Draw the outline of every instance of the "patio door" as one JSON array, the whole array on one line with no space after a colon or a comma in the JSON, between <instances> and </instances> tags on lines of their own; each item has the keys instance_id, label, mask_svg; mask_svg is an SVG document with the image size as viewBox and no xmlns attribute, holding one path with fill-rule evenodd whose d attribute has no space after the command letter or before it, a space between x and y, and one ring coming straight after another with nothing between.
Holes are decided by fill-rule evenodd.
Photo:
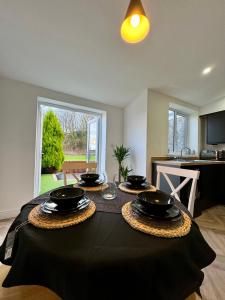
<instances>
[{"instance_id":1,"label":"patio door","mask_svg":"<svg viewBox=\"0 0 225 300\"><path fill-rule=\"evenodd\" d=\"M61 166L51 165L54 167L53 174L47 165L47 173L45 164L55 163L55 160L49 158L54 158L58 155L51 155L55 150L48 146L48 143L51 147L52 139L51 135L53 131L46 133L48 126L43 124L51 117L56 121L50 123L52 124L58 124L56 128L60 127L63 132L64 138L62 142L62 149L64 157L64 161L93 161L97 162L98 168L97 172L101 172L105 170L106 152L106 112L90 108L83 107L67 103L39 97L37 104L37 122L36 141L35 164L34 193L34 197L40 194L63 185L64 184ZM73 177L67 179L72 184L74 180ZM48 154L48 161L46 158Z\"/></svg>"},{"instance_id":2,"label":"patio door","mask_svg":"<svg viewBox=\"0 0 225 300\"><path fill-rule=\"evenodd\" d=\"M99 117L95 117L94 119L88 121L87 126L87 155L86 155L88 163L90 161L94 161L99 162L99 133L100 119Z\"/></svg>"}]
</instances>

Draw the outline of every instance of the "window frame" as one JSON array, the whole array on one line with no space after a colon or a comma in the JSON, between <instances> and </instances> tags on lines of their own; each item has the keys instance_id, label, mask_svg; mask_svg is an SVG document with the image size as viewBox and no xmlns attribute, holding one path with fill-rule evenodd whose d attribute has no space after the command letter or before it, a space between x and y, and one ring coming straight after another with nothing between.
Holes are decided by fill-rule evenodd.
<instances>
[{"instance_id":1,"label":"window frame","mask_svg":"<svg viewBox=\"0 0 225 300\"><path fill-rule=\"evenodd\" d=\"M185 134L184 143L184 147L187 147L188 145L188 132L189 118L188 114L185 113L176 109L169 107L168 112L168 114L170 110L171 111L174 113L173 132L173 151L171 152L169 152L169 146L168 149L168 154L177 154L179 153L175 152L175 146L177 127L177 115L181 116L185 118L185 130L184 128ZM169 145L169 139L168 141L168 147ZM168 134L169 132L169 127L168 129ZM168 121L169 123L169 118Z\"/></svg>"}]
</instances>

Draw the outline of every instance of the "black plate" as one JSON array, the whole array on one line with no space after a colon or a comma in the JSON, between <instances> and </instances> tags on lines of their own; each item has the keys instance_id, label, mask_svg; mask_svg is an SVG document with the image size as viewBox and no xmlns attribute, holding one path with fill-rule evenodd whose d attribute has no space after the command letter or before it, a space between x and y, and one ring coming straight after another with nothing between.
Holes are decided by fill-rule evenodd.
<instances>
[{"instance_id":1,"label":"black plate","mask_svg":"<svg viewBox=\"0 0 225 300\"><path fill-rule=\"evenodd\" d=\"M82 210L86 208L86 206L87 208L90 202L87 202L87 203L83 205L78 208L71 210L67 211L55 210L54 211L50 210L44 206L41 207L41 209L44 213L51 214L57 214L64 215L73 214Z\"/></svg>"},{"instance_id":2,"label":"black plate","mask_svg":"<svg viewBox=\"0 0 225 300\"><path fill-rule=\"evenodd\" d=\"M53 214L66 215L73 214L86 208L89 204L89 201L88 203L80 207L73 210L67 211L60 211L54 210L56 211L49 210L45 207L43 207L45 206L41 207L41 210L45 213L49 214Z\"/></svg>"},{"instance_id":3,"label":"black plate","mask_svg":"<svg viewBox=\"0 0 225 300\"><path fill-rule=\"evenodd\" d=\"M182 217L180 209L179 209L174 205L162 214L158 214L152 213L146 210L142 204L137 200L135 200L131 203L132 209L132 210L140 216L144 216L151 219L167 220L176 221L180 220L181 216Z\"/></svg>"},{"instance_id":4,"label":"black plate","mask_svg":"<svg viewBox=\"0 0 225 300\"><path fill-rule=\"evenodd\" d=\"M138 190L141 189L139 190L143 189L144 190L150 188L150 183L148 182L144 182L143 184L139 185L134 185L129 182L125 182L125 186L130 189Z\"/></svg>"},{"instance_id":5,"label":"black plate","mask_svg":"<svg viewBox=\"0 0 225 300\"><path fill-rule=\"evenodd\" d=\"M85 204L89 201L90 201L87 196L84 196L79 202L75 202L70 206L65 206L59 205L54 201L50 199L41 204L44 205L49 210L55 211L53 210L57 209L59 211L69 211L78 208L84 204Z\"/></svg>"},{"instance_id":6,"label":"black plate","mask_svg":"<svg viewBox=\"0 0 225 300\"><path fill-rule=\"evenodd\" d=\"M85 195L77 204L76 202L73 207L67 208L69 207L63 207L59 206L51 200L50 199L42 203L41 206L42 211L46 212L47 213L73 213L82 209L83 209L89 205L90 201Z\"/></svg>"},{"instance_id":7,"label":"black plate","mask_svg":"<svg viewBox=\"0 0 225 300\"><path fill-rule=\"evenodd\" d=\"M96 180L96 181L92 183L88 183L82 180L78 182L78 185L81 187L95 187L100 185L104 183L104 181L99 179L100 180Z\"/></svg>"}]
</instances>

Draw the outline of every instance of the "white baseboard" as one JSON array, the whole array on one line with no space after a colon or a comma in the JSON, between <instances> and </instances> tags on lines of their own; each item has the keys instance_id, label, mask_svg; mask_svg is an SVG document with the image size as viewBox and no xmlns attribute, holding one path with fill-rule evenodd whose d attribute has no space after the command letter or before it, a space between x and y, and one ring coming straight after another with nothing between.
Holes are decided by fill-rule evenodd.
<instances>
[{"instance_id":1,"label":"white baseboard","mask_svg":"<svg viewBox=\"0 0 225 300\"><path fill-rule=\"evenodd\" d=\"M20 212L20 208L15 209L2 211L0 211L0 220L12 218L17 216Z\"/></svg>"}]
</instances>

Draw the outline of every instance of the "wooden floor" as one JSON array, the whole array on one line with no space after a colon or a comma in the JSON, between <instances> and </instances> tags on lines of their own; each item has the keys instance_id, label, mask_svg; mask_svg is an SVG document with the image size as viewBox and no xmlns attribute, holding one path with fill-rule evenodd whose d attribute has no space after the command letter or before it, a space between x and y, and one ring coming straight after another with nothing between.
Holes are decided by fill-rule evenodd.
<instances>
[{"instance_id":1,"label":"wooden floor","mask_svg":"<svg viewBox=\"0 0 225 300\"><path fill-rule=\"evenodd\" d=\"M208 267L204 269L205 278L201 289L202 295L204 300L225 300L225 206L216 206L205 211L200 217L196 218L196 221L200 227L202 233L204 237L209 244L214 250L216 252L217 256L214 262Z\"/></svg>"},{"instance_id":2,"label":"wooden floor","mask_svg":"<svg viewBox=\"0 0 225 300\"><path fill-rule=\"evenodd\" d=\"M5 220L0 220L0 245L1 245L9 228L14 219L9 219Z\"/></svg>"},{"instance_id":3,"label":"wooden floor","mask_svg":"<svg viewBox=\"0 0 225 300\"><path fill-rule=\"evenodd\" d=\"M216 260L208 267L204 269L205 278L203 284L201 288L201 292L204 300L225 300L225 206L217 206L205 211L201 216L196 219L196 221L200 227L202 233L209 245L213 248L217 255ZM13 219L6 220L0 221L0 244L1 244Z\"/></svg>"}]
</instances>

